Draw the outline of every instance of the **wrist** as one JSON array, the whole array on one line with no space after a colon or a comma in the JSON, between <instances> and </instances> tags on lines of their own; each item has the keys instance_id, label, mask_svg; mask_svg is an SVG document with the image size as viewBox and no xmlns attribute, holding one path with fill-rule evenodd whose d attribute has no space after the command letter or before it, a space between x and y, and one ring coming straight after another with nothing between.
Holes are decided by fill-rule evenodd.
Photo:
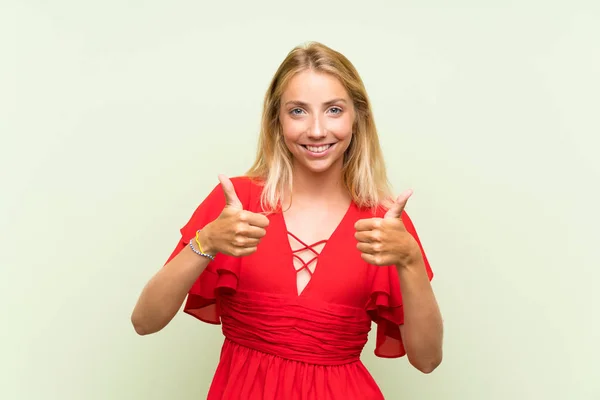
<instances>
[{"instance_id":1,"label":"wrist","mask_svg":"<svg viewBox=\"0 0 600 400\"><path fill-rule=\"evenodd\" d=\"M198 233L198 239L200 243L202 250L204 253L214 257L218 252L214 247L214 245L211 239L210 230L208 225L201 229Z\"/></svg>"},{"instance_id":2,"label":"wrist","mask_svg":"<svg viewBox=\"0 0 600 400\"><path fill-rule=\"evenodd\" d=\"M404 271L424 270L424 262L420 253L412 257L405 257L400 261L395 264L395 265L399 272Z\"/></svg>"},{"instance_id":3,"label":"wrist","mask_svg":"<svg viewBox=\"0 0 600 400\"><path fill-rule=\"evenodd\" d=\"M419 246L417 242L413 240L410 246L404 247L397 255L397 260L396 264L397 268L412 269L416 267L418 268L422 266L423 262L423 255Z\"/></svg>"}]
</instances>

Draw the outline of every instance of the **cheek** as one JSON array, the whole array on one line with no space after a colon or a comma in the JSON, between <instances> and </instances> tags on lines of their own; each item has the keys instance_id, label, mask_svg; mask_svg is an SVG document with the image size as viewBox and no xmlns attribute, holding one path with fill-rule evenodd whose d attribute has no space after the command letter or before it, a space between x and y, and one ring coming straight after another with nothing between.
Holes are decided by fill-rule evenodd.
<instances>
[{"instance_id":1,"label":"cheek","mask_svg":"<svg viewBox=\"0 0 600 400\"><path fill-rule=\"evenodd\" d=\"M293 141L299 138L303 132L307 130L306 122L301 120L296 120L289 118L285 118L280 119L281 128L282 134L286 142L289 141Z\"/></svg>"},{"instance_id":2,"label":"cheek","mask_svg":"<svg viewBox=\"0 0 600 400\"><path fill-rule=\"evenodd\" d=\"M353 118L344 117L343 118L331 119L330 123L328 128L336 137L339 140L349 139L352 134L353 126Z\"/></svg>"}]
</instances>

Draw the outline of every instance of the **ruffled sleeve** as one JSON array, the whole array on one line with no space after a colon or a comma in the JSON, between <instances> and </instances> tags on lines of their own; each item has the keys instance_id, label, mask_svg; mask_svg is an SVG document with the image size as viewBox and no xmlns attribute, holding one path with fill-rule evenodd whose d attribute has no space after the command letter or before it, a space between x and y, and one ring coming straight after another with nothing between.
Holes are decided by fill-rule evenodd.
<instances>
[{"instance_id":1,"label":"ruffled sleeve","mask_svg":"<svg viewBox=\"0 0 600 400\"><path fill-rule=\"evenodd\" d=\"M234 292L237 288L240 264L239 258L221 254L217 254L193 285L188 294L183 311L205 322L213 324L220 324L220 314L218 304L218 293ZM171 261L177 254L189 244L190 239L194 238L197 230L201 229L219 216L225 206L225 196L219 183L197 208L185 226L181 227L181 239L167 261ZM242 177L231 179L237 194L245 207L250 195L249 179Z\"/></svg>"},{"instance_id":2,"label":"ruffled sleeve","mask_svg":"<svg viewBox=\"0 0 600 400\"><path fill-rule=\"evenodd\" d=\"M384 358L395 358L404 356L406 352L400 333L400 327L404 322L404 316L402 298L398 273L394 266L387 266L385 267L377 267L372 286L372 290L367 309L372 319L376 324L376 344L374 352L376 356ZM430 280L433 278L433 274L419 238L412 222L408 215L404 211L402 215L402 220L407 230L416 240L421 250L427 274Z\"/></svg>"}]
</instances>

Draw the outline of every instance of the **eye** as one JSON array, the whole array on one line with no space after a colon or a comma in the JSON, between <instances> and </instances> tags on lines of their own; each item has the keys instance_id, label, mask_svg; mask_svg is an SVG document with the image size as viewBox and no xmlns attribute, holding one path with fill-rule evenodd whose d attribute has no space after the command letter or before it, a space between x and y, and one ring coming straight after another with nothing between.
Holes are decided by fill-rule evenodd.
<instances>
[{"instance_id":1,"label":"eye","mask_svg":"<svg viewBox=\"0 0 600 400\"><path fill-rule=\"evenodd\" d=\"M331 113L335 115L341 114L343 110L341 108L337 107L333 107L328 111Z\"/></svg>"},{"instance_id":2,"label":"eye","mask_svg":"<svg viewBox=\"0 0 600 400\"><path fill-rule=\"evenodd\" d=\"M290 110L290 114L294 116L296 116L301 115L304 111L302 109L298 108L294 108Z\"/></svg>"}]
</instances>

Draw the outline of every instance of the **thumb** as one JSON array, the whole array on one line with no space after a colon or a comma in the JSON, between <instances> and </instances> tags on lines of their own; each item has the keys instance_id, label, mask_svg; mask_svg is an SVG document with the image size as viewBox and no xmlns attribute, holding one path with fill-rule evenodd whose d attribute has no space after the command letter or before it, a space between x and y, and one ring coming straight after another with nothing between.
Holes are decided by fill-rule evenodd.
<instances>
[{"instance_id":1,"label":"thumb","mask_svg":"<svg viewBox=\"0 0 600 400\"><path fill-rule=\"evenodd\" d=\"M243 206L236 193L233 185L230 179L224 175L219 175L218 178L224 193L227 206L240 209L243 209Z\"/></svg>"},{"instance_id":2,"label":"thumb","mask_svg":"<svg viewBox=\"0 0 600 400\"><path fill-rule=\"evenodd\" d=\"M396 200L390 209L385 214L384 218L399 218L404 210L405 207L408 200L411 196L413 194L412 190L407 190L400 195Z\"/></svg>"}]
</instances>

